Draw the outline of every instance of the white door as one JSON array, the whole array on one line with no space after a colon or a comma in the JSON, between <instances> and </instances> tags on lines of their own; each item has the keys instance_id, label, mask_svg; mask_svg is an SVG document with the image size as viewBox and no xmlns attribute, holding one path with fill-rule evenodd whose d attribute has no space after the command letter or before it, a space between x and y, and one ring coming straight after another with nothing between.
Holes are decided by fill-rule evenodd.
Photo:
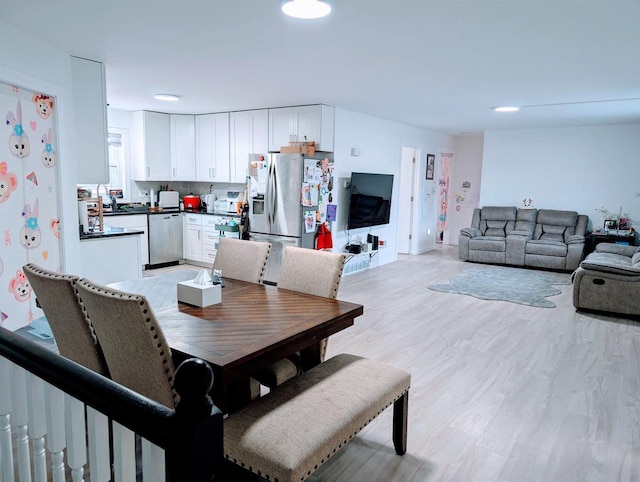
<instances>
[{"instance_id":1,"label":"white door","mask_svg":"<svg viewBox=\"0 0 640 482\"><path fill-rule=\"evenodd\" d=\"M414 148L407 147L403 147L401 159L401 172L400 176L398 222L397 237L396 244L398 253L405 254L411 254L413 246L411 242L413 237L413 230L412 226L414 218L413 213L416 203L414 201L414 195L415 177L417 162L419 158L419 150Z\"/></svg>"}]
</instances>

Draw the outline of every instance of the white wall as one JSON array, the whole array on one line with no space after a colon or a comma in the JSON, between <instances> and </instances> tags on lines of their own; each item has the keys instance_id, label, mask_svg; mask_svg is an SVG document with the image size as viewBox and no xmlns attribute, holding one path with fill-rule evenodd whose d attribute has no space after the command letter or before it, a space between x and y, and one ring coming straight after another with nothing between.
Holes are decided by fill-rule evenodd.
<instances>
[{"instance_id":1,"label":"white wall","mask_svg":"<svg viewBox=\"0 0 640 482\"><path fill-rule=\"evenodd\" d=\"M440 148L453 148L454 137L342 109L335 108L335 147L334 151L336 190L338 206L337 222L333 223L334 250L341 250L347 242L345 230L349 200L348 189L344 188L344 181L349 179L352 171L392 174L395 176L391 206L390 224L353 230L349 232L353 240L359 237L362 241L366 241L366 236L369 231L387 243L374 260L374 264L384 264L396 260L396 242L399 199L399 181L402 147L415 147L422 153L417 170L417 185L416 190L417 208L415 242L417 252L424 252L433 248L435 240L435 199L432 193L434 181L425 181L426 153L437 153ZM354 147L360 149L361 153L358 157L351 157L351 151ZM427 235L429 229L431 234Z\"/></svg>"},{"instance_id":2,"label":"white wall","mask_svg":"<svg viewBox=\"0 0 640 482\"><path fill-rule=\"evenodd\" d=\"M481 133L456 137L453 176L451 183L449 209L448 238L449 244L458 245L458 236L460 229L470 226L474 208L479 206L483 161L482 157L483 151L484 135ZM462 187L465 182L470 184L469 188Z\"/></svg>"},{"instance_id":3,"label":"white wall","mask_svg":"<svg viewBox=\"0 0 640 482\"><path fill-rule=\"evenodd\" d=\"M589 216L595 228L603 226L603 218L595 209L603 207L616 212L621 206L635 222L635 228L640 227L640 124L490 131L485 132L482 168L481 205L520 205L525 197L533 199L534 207L539 208L574 210Z\"/></svg>"},{"instance_id":4,"label":"white wall","mask_svg":"<svg viewBox=\"0 0 640 482\"><path fill-rule=\"evenodd\" d=\"M62 269L68 272L81 273L79 257L75 256L80 248L78 232L78 219L76 185L77 162L73 137L73 113L71 67L69 54L53 47L1 21L0 28L3 38L0 50L0 79L17 85L51 94L56 95L58 123L58 157L59 161L62 245Z\"/></svg>"}]
</instances>

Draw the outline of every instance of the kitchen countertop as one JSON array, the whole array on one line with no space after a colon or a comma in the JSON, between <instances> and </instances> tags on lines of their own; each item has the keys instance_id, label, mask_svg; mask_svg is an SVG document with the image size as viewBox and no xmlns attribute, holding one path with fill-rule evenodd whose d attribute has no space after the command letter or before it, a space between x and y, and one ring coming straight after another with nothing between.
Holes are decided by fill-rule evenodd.
<instances>
[{"instance_id":1,"label":"kitchen countertop","mask_svg":"<svg viewBox=\"0 0 640 482\"><path fill-rule=\"evenodd\" d=\"M80 240L103 239L123 236L138 235L144 234L144 231L136 229L130 228L122 228L106 226L102 232L84 233L80 233Z\"/></svg>"}]
</instances>

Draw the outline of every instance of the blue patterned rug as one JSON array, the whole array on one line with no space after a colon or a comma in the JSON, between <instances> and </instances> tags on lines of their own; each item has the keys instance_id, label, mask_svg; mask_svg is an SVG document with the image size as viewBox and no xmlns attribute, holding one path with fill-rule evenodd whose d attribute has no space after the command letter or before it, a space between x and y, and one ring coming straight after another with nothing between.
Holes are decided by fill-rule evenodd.
<instances>
[{"instance_id":1,"label":"blue patterned rug","mask_svg":"<svg viewBox=\"0 0 640 482\"><path fill-rule=\"evenodd\" d=\"M470 295L480 299L491 300L500 300L531 306L553 308L557 306L545 297L560 294L560 290L552 287L552 285L569 285L570 281L540 271L525 269L505 267L490 267L488 268L479 268L467 269L461 274L452 277L449 284L438 284L430 285L428 289L443 292Z\"/></svg>"}]
</instances>

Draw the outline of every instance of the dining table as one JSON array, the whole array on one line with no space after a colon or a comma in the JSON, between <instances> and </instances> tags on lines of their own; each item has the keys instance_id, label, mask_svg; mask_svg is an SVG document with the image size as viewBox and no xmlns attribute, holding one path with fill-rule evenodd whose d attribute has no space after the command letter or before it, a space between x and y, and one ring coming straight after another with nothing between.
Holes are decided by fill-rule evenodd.
<instances>
[{"instance_id":1,"label":"dining table","mask_svg":"<svg viewBox=\"0 0 640 482\"><path fill-rule=\"evenodd\" d=\"M299 353L303 370L307 370L321 362L320 341L354 324L355 318L363 314L363 305L311 295L270 285L253 283L224 278L220 303L204 307L193 306L177 300L177 280L193 279L191 274L156 275L133 282L115 283L110 286L126 291L139 293L147 297L177 363L187 358L196 357L208 362L214 374L214 382L211 394L214 402L224 413L230 413L247 404L251 399L249 379L252 373L286 357Z\"/></svg>"}]
</instances>

